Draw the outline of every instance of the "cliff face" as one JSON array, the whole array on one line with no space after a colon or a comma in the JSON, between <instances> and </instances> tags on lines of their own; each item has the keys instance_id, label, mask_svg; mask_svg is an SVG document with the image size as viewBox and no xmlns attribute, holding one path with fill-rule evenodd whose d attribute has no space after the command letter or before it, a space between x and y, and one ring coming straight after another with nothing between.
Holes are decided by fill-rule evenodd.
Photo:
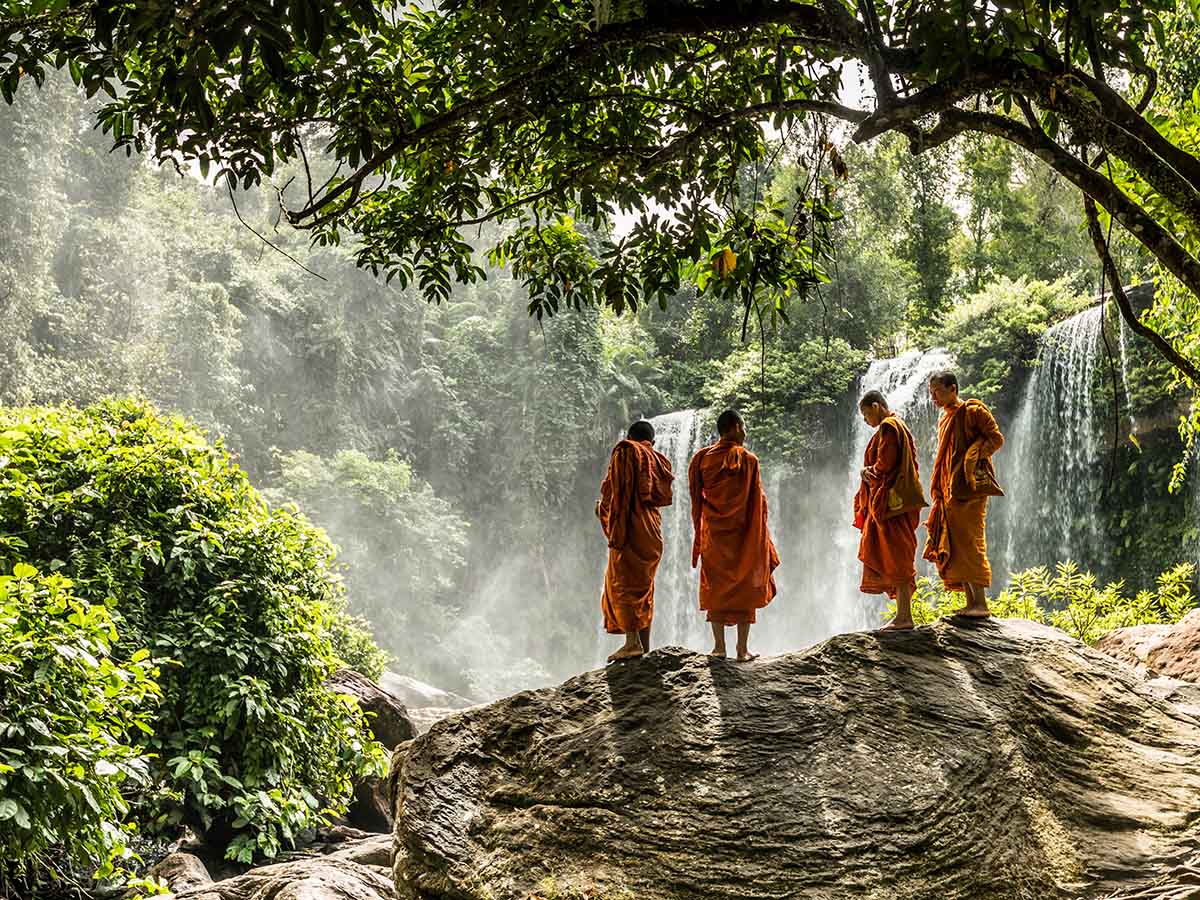
<instances>
[{"instance_id":1,"label":"cliff face","mask_svg":"<svg viewBox=\"0 0 1200 900\"><path fill-rule=\"evenodd\" d=\"M1178 702L1142 682L1131 669L1049 628L1011 620L964 628L942 623L906 634L863 633L839 636L806 651L741 666L672 648L445 719L395 755L396 881L401 897L502 899L527 897L748 898L1012 898L1097 897L1156 878L1166 864L1194 854L1200 834L1200 726L1193 704Z\"/></svg>"}]
</instances>

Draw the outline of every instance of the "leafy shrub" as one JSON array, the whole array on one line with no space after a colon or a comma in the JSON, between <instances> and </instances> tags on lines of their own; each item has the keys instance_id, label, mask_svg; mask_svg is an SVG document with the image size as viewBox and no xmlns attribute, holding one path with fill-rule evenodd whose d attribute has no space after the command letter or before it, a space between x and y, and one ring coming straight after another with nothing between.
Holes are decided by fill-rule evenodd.
<instances>
[{"instance_id":1,"label":"leafy shrub","mask_svg":"<svg viewBox=\"0 0 1200 900\"><path fill-rule=\"evenodd\" d=\"M389 655L378 647L373 636L370 623L364 617L338 612L330 617L327 628L334 654L344 666L376 682L381 677L389 662Z\"/></svg>"},{"instance_id":2,"label":"leafy shrub","mask_svg":"<svg viewBox=\"0 0 1200 900\"><path fill-rule=\"evenodd\" d=\"M1090 644L1114 629L1143 624L1170 624L1178 621L1199 604L1191 588L1196 569L1191 563L1181 563L1158 576L1156 591L1141 590L1131 597L1125 594L1123 581L1112 582L1099 589L1094 574L1081 572L1073 561L1057 563L1053 576L1044 566L1012 574L1009 586L990 602L992 614L1000 618L1023 618L1051 624ZM923 625L956 613L965 606L965 594L947 592L937 578L917 578L917 587L912 603L914 623ZM883 617L890 619L896 614L893 602L888 604Z\"/></svg>"},{"instance_id":3,"label":"leafy shrub","mask_svg":"<svg viewBox=\"0 0 1200 900\"><path fill-rule=\"evenodd\" d=\"M301 450L279 455L280 475L266 496L275 503L294 502L335 539L345 566L350 611L365 616L384 649L401 661L405 671L428 677L430 658L444 654L438 643L456 614L460 596L458 574L463 566L467 524L450 504L435 494L430 486L413 475L410 465L392 452L382 459L371 459L358 450L343 450L328 458Z\"/></svg>"},{"instance_id":4,"label":"leafy shrub","mask_svg":"<svg viewBox=\"0 0 1200 900\"><path fill-rule=\"evenodd\" d=\"M13 562L17 551L44 569L60 568L72 578L78 595L95 605L108 604L122 637L113 656L130 661L141 646L174 663L161 668L162 699L147 746L155 753L150 773L158 790L144 812L154 826L167 827L185 820L241 860L275 853L298 832L345 808L354 776L381 768L383 750L367 739L363 716L351 700L328 691L324 681L338 666L326 629L327 619L341 604L341 583L332 568L333 549L322 532L291 512L269 509L225 452L181 419L158 416L149 406L131 401L107 401L84 409L36 408L0 410L0 454L9 461L0 471L0 532L13 536L0 547L0 565Z\"/></svg>"},{"instance_id":5,"label":"leafy shrub","mask_svg":"<svg viewBox=\"0 0 1200 900\"><path fill-rule=\"evenodd\" d=\"M114 861L127 853L125 820L128 808L121 792L148 780L147 756L139 743L150 733L149 718L158 698L157 669L147 650L141 648L119 663L110 655L118 634L110 610L102 603L92 603L74 594L72 582L60 573L41 575L29 564L17 563L12 575L0 576L0 884L5 873L30 878L56 869L59 859L81 867L97 866L100 878L112 873Z\"/></svg>"},{"instance_id":6,"label":"leafy shrub","mask_svg":"<svg viewBox=\"0 0 1200 900\"><path fill-rule=\"evenodd\" d=\"M1190 563L1182 563L1158 576L1156 589L1139 591L1132 598L1123 594L1124 582L1118 581L1097 589L1095 577L1089 573L1081 573L1072 562L1058 564L1053 578L1043 569L1031 570L1035 589L1055 605L1051 623L1087 643L1093 643L1105 634L1117 628L1147 624L1171 624L1183 618L1198 603L1190 587L1196 570Z\"/></svg>"}]
</instances>

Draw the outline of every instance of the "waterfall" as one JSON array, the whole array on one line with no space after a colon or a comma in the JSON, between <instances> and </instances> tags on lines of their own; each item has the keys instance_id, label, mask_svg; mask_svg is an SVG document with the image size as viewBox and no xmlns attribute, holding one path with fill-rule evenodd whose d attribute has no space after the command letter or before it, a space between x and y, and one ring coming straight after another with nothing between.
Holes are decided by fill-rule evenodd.
<instances>
[{"instance_id":1,"label":"waterfall","mask_svg":"<svg viewBox=\"0 0 1200 900\"><path fill-rule=\"evenodd\" d=\"M655 611L652 632L652 646L677 645L703 649L710 633L698 605L699 569L691 569L692 526L687 477L688 464L695 452L708 443L702 410L685 410L657 416L649 420L655 429L655 448L669 459L675 476L672 505L662 510L662 525L664 549L655 585Z\"/></svg>"},{"instance_id":2,"label":"waterfall","mask_svg":"<svg viewBox=\"0 0 1200 900\"><path fill-rule=\"evenodd\" d=\"M1002 557L1009 572L1072 558L1086 570L1105 554L1094 511L1104 480L1102 426L1096 416L1094 393L1103 309L1096 305L1048 329L1041 339L1034 370L1028 381L1012 428L1011 446L1005 450L1011 461L1006 487L1007 539Z\"/></svg>"}]
</instances>

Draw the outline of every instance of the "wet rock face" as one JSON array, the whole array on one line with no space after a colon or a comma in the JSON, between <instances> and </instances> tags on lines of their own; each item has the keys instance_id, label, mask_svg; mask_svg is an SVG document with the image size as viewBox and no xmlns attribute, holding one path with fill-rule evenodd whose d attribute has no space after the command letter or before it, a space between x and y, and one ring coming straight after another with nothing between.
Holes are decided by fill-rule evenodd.
<instances>
[{"instance_id":1,"label":"wet rock face","mask_svg":"<svg viewBox=\"0 0 1200 900\"><path fill-rule=\"evenodd\" d=\"M397 890L427 898L526 898L529 894L610 898L899 898L929 900L1094 897L1155 878L1165 863L1194 853L1200 797L1200 721L1145 685L1130 669L1052 629L1020 621L957 627L942 623L907 633L842 635L806 651L743 666L672 648L575 678L556 688L526 693L439 722L396 758Z\"/></svg>"},{"instance_id":2,"label":"wet rock face","mask_svg":"<svg viewBox=\"0 0 1200 900\"><path fill-rule=\"evenodd\" d=\"M1097 649L1136 668L1151 677L1164 676L1200 683L1200 610L1194 610L1179 622L1172 625L1144 625L1118 629L1102 637L1096 644Z\"/></svg>"},{"instance_id":3,"label":"wet rock face","mask_svg":"<svg viewBox=\"0 0 1200 900\"><path fill-rule=\"evenodd\" d=\"M358 704L368 715L370 726L377 740L385 746L389 751L399 744L414 737L417 733L404 704L400 699L365 677L349 669L340 669L329 680L329 686L336 691L353 696Z\"/></svg>"}]
</instances>

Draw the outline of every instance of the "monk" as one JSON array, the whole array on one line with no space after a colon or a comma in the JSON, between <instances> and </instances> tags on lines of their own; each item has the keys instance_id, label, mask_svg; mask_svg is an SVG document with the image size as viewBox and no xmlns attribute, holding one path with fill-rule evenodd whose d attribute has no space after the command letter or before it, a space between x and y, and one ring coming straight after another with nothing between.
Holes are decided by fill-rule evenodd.
<instances>
[{"instance_id":1,"label":"monk","mask_svg":"<svg viewBox=\"0 0 1200 900\"><path fill-rule=\"evenodd\" d=\"M914 627L911 604L915 586L916 531L920 520L920 510L928 505L921 485L915 444L911 433L903 421L889 410L885 397L878 391L869 391L860 400L859 409L864 421L875 431L866 448L859 489L854 499L854 525L861 530L858 558L864 566L860 589L865 594L886 594L896 602L896 616L880 630L908 630Z\"/></svg>"},{"instance_id":2,"label":"monk","mask_svg":"<svg viewBox=\"0 0 1200 900\"><path fill-rule=\"evenodd\" d=\"M737 625L737 662L748 662L758 657L748 649L749 628L756 620L756 610L765 607L777 594L773 573L780 561L768 530L767 500L761 484L758 458L743 447L746 436L744 423L737 411L725 410L716 421L720 440L700 450L690 462L688 475L694 533L692 567L700 561L699 605L707 613L715 641L710 656L726 658L725 627Z\"/></svg>"},{"instance_id":3,"label":"monk","mask_svg":"<svg viewBox=\"0 0 1200 900\"><path fill-rule=\"evenodd\" d=\"M978 399L959 400L957 377L951 372L939 372L929 378L929 392L934 404L943 411L938 426L938 445L931 481L932 506L927 524L928 537L922 557L934 563L947 590L966 592L966 606L957 616L973 619L986 619L991 615L984 590L991 584L992 575L986 547L986 510L989 496L1003 496L990 458L1004 445L1004 438L990 410Z\"/></svg>"},{"instance_id":4,"label":"monk","mask_svg":"<svg viewBox=\"0 0 1200 900\"><path fill-rule=\"evenodd\" d=\"M663 549L660 507L671 505L673 475L669 459L653 449L655 433L651 422L637 421L628 429L627 437L614 447L596 508L609 548L602 598L602 611L606 633L625 635L624 645L608 657L609 662L640 657L649 651L654 602L654 582Z\"/></svg>"}]
</instances>

